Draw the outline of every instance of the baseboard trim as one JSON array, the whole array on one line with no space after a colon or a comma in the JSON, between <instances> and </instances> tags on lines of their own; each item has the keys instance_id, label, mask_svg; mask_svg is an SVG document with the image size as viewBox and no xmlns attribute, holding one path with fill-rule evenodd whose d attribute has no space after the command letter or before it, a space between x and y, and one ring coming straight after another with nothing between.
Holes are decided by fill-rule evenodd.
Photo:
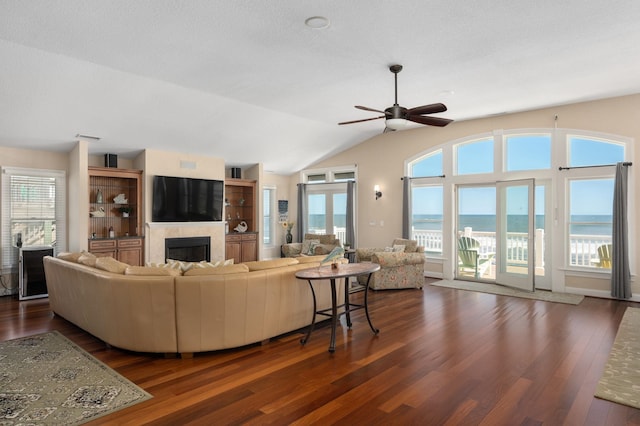
<instances>
[{"instance_id":1,"label":"baseboard trim","mask_svg":"<svg viewBox=\"0 0 640 426\"><path fill-rule=\"evenodd\" d=\"M623 300L621 299L617 299L611 296L610 291L600 290L594 290L581 288L571 287L565 287L565 292L568 293L578 294L590 297L602 298L606 299L617 300ZM628 299L624 299L623 301L640 302L640 295L632 295L632 297Z\"/></svg>"}]
</instances>

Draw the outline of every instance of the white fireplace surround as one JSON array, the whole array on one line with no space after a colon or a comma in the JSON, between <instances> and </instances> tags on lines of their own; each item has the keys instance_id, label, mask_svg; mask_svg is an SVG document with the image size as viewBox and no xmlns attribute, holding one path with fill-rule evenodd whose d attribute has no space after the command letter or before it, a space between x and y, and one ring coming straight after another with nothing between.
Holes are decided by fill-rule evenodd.
<instances>
[{"instance_id":1,"label":"white fireplace surround","mask_svg":"<svg viewBox=\"0 0 640 426\"><path fill-rule=\"evenodd\" d=\"M210 252L212 261L224 260L225 254L225 231L224 222L148 222L144 224L146 229L145 236L145 262L162 263L165 261L165 238L172 238L195 237L209 236L211 240Z\"/></svg>"}]
</instances>

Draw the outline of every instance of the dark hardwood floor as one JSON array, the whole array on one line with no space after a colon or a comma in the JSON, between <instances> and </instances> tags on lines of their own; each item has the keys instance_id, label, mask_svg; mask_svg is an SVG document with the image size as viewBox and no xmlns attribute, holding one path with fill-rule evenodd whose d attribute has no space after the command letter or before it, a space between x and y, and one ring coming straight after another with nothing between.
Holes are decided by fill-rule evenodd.
<instances>
[{"instance_id":1,"label":"dark hardwood floor","mask_svg":"<svg viewBox=\"0 0 640 426\"><path fill-rule=\"evenodd\" d=\"M369 292L372 320L381 331L377 337L371 333L362 310L354 314L352 331L339 326L336 353L327 353L330 329L326 323L316 329L305 347L300 345L301 332L284 335L266 344L213 353L196 354L193 359L165 359L162 355L133 353L110 347L49 311L47 298L20 302L12 297L0 297L0 339L6 340L56 329L106 364L154 395L153 399L97 420L91 424L173 425L194 424L331 424L370 425L374 424L467 425L609 425L640 424L640 411L593 397L625 308L639 304L591 298L576 306L483 294L426 285L423 290Z\"/></svg>"}]
</instances>

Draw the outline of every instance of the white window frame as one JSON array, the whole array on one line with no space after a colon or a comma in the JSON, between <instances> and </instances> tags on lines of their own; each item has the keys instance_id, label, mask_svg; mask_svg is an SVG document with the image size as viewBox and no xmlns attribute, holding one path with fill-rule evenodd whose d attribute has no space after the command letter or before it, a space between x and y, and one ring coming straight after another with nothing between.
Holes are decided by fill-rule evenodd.
<instances>
[{"instance_id":1,"label":"white window frame","mask_svg":"<svg viewBox=\"0 0 640 426\"><path fill-rule=\"evenodd\" d=\"M300 173L300 182L307 183L307 196L314 194L323 194L327 197L325 206L326 210L331 212L331 215L325 213L327 222L326 227L333 228L333 195L337 193L346 193L347 185L348 180L338 178L337 175L342 174L352 174L354 179L348 179L358 182L358 170L357 165L348 165L346 166L339 166L323 168L302 170ZM356 191L354 203L355 217L358 218L357 209L358 190L356 186ZM354 247L357 243L357 223L355 224L356 232L355 241L348 242ZM326 176L324 180L317 180L322 175ZM346 241L340 241L344 244ZM311 176L311 181L308 180ZM342 236L337 235L338 238Z\"/></svg>"},{"instance_id":2,"label":"white window frame","mask_svg":"<svg viewBox=\"0 0 640 426\"><path fill-rule=\"evenodd\" d=\"M56 193L55 200L56 244L54 248L54 254L66 250L67 244L66 201L66 172L58 170L36 169L13 167L2 167L1 181L2 193L2 206L0 226L2 249L0 252L2 269L10 269L17 272L18 256L17 248L15 245L15 238L11 233L11 175L55 178Z\"/></svg>"},{"instance_id":3,"label":"white window frame","mask_svg":"<svg viewBox=\"0 0 640 426\"><path fill-rule=\"evenodd\" d=\"M494 181L532 177L543 182L550 182L551 193L546 195L549 199L547 210L551 212L547 220L552 221L552 232L555 237L550 251L554 254L553 279L560 282L558 289L563 291L564 275L560 276L558 271L575 271L585 276L597 277L611 272L591 267L578 268L569 266L568 207L568 179L581 178L614 177L614 167L585 168L560 171L559 167L569 165L569 137L577 137L595 140L624 146L624 161L632 161L633 155L634 139L624 136L583 130L554 128L542 129L528 129L524 128L505 131L501 129L488 133L472 135L447 142L416 154L405 161L405 175L410 176L412 165L440 150L442 151L444 177L443 182L444 196L443 233L452 235L454 228L454 203L451 195L456 185L475 183L486 179ZM506 171L506 136L529 135L551 134L551 168L538 170ZM457 148L461 145L485 140L489 137L494 139L494 173L471 174L457 175ZM628 192L629 244L631 248L635 245L636 228L635 199L635 180L632 167L630 171ZM444 268L453 271L456 263L455 249L456 245L453 237L443 240L443 254L442 259L432 256L427 257L437 262L441 260ZM630 258L630 266L633 275L636 267L634 258Z\"/></svg>"},{"instance_id":4,"label":"white window frame","mask_svg":"<svg viewBox=\"0 0 640 426\"><path fill-rule=\"evenodd\" d=\"M300 173L300 182L312 185L316 184L340 182L346 182L346 180L341 180L336 177L336 175L344 173L353 173L353 180L357 182L358 181L357 170L357 165L349 165L347 166L339 166L323 168L302 170ZM325 176L325 180L318 180L321 175Z\"/></svg>"},{"instance_id":5,"label":"white window frame","mask_svg":"<svg viewBox=\"0 0 640 426\"><path fill-rule=\"evenodd\" d=\"M269 236L269 241L265 243L264 240L264 236L266 236L266 229L263 230L263 237L261 242L265 248L272 248L276 246L276 236L277 220L278 220L276 188L275 186L265 185L262 190L263 192L263 202L268 199L270 208L269 211L269 231L268 238ZM264 227L264 214L263 216L263 229Z\"/></svg>"}]
</instances>

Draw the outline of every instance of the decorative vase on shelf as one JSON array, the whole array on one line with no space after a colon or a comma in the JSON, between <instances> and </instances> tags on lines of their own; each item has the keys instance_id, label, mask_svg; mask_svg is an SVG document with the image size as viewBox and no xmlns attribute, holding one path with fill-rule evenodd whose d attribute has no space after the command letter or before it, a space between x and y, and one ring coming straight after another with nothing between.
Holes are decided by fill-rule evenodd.
<instances>
[{"instance_id":1,"label":"decorative vase on shelf","mask_svg":"<svg viewBox=\"0 0 640 426\"><path fill-rule=\"evenodd\" d=\"M96 199L96 203L103 203L103 197L102 193L100 189L97 190Z\"/></svg>"},{"instance_id":2,"label":"decorative vase on shelf","mask_svg":"<svg viewBox=\"0 0 640 426\"><path fill-rule=\"evenodd\" d=\"M292 238L293 238L290 230L287 230L286 237L286 243L288 244L292 243Z\"/></svg>"}]
</instances>

